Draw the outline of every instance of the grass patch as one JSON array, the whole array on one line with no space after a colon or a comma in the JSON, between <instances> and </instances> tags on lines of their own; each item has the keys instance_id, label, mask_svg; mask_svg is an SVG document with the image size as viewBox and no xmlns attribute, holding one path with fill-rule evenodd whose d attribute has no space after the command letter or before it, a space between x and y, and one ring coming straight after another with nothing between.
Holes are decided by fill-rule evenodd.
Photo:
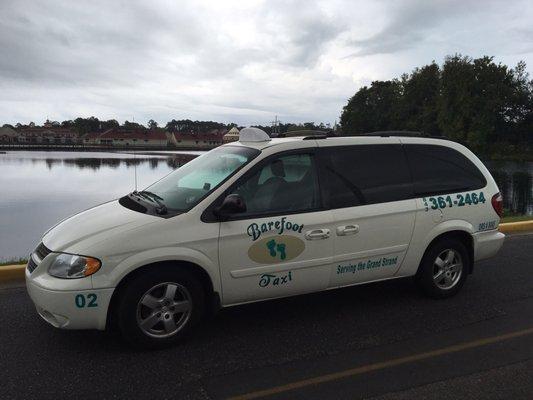
<instances>
[{"instance_id":1,"label":"grass patch","mask_svg":"<svg viewBox=\"0 0 533 400\"><path fill-rule=\"evenodd\" d=\"M523 215L512 215L510 216L504 216L502 220L501 221L502 223L517 222L533 220L533 216Z\"/></svg>"},{"instance_id":2,"label":"grass patch","mask_svg":"<svg viewBox=\"0 0 533 400\"><path fill-rule=\"evenodd\" d=\"M12 265L25 264L29 261L28 260L24 258L16 258L18 259L14 259L4 260L0 261L0 266Z\"/></svg>"}]
</instances>

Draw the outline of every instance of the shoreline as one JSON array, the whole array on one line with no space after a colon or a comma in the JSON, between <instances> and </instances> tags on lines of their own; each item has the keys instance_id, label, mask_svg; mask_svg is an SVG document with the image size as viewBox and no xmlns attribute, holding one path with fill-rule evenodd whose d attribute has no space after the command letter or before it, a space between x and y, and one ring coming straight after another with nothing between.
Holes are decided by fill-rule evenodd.
<instances>
[{"instance_id":1,"label":"shoreline","mask_svg":"<svg viewBox=\"0 0 533 400\"><path fill-rule=\"evenodd\" d=\"M84 152L92 152L96 151L100 152L147 151L208 151L214 149L216 147L191 147L183 146L185 147L165 146L106 146L64 145L45 146L39 145L9 146L0 144L0 154L5 153L7 151L61 151Z\"/></svg>"}]
</instances>

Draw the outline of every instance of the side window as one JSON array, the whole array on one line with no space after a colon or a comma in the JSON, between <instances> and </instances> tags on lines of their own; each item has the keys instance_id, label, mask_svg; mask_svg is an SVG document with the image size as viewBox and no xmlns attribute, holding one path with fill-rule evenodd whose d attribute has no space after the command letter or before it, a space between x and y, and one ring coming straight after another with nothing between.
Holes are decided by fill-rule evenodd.
<instances>
[{"instance_id":1,"label":"side window","mask_svg":"<svg viewBox=\"0 0 533 400\"><path fill-rule=\"evenodd\" d=\"M406 199L412 197L412 183L407 163L401 145L365 145L338 147L330 147L324 148L325 166L323 173L323 180L326 186L326 197L331 208L339 208L370 204L389 202Z\"/></svg>"},{"instance_id":2,"label":"side window","mask_svg":"<svg viewBox=\"0 0 533 400\"><path fill-rule=\"evenodd\" d=\"M299 212L316 209L319 207L319 189L314 157L310 154L292 154L271 159L268 163L264 165L250 177L233 189L232 193L239 194L245 201L247 208L246 215Z\"/></svg>"},{"instance_id":3,"label":"side window","mask_svg":"<svg viewBox=\"0 0 533 400\"><path fill-rule=\"evenodd\" d=\"M416 195L427 195L479 189L486 185L486 179L476 166L460 152L448 147L433 145L405 145L406 152L411 170L413 175L414 187Z\"/></svg>"}]
</instances>

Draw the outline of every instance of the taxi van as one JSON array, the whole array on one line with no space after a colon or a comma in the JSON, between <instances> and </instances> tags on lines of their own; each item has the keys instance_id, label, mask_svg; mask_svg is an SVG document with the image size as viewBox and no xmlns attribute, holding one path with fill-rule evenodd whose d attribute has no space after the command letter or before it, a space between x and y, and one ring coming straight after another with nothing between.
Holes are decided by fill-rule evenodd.
<instances>
[{"instance_id":1,"label":"taxi van","mask_svg":"<svg viewBox=\"0 0 533 400\"><path fill-rule=\"evenodd\" d=\"M494 180L482 162L466 147L449 140L426 137L411 137L394 132L352 137L329 137L325 135L273 138L258 128L244 128L238 141L221 146L198 157L141 191L135 191L119 199L94 207L64 220L45 233L29 260L26 271L27 290L40 316L54 327L69 329L118 329L126 340L138 347L160 347L178 341L191 330L207 311L240 304L390 279L413 276L423 293L434 298L445 298L458 293L473 270L473 262L494 256L503 245L504 235L498 231L502 210L502 197Z\"/></svg>"}]
</instances>

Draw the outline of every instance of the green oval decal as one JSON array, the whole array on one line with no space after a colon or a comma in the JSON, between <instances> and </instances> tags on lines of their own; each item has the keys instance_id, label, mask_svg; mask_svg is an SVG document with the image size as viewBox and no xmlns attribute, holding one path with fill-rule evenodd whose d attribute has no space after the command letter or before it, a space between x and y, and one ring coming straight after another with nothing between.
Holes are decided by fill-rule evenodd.
<instances>
[{"instance_id":1,"label":"green oval decal","mask_svg":"<svg viewBox=\"0 0 533 400\"><path fill-rule=\"evenodd\" d=\"M278 235L264 238L254 244L249 248L248 253L249 258L254 261L261 264L272 264L289 261L300 255L305 250L305 244L302 240L295 236L285 235Z\"/></svg>"}]
</instances>

